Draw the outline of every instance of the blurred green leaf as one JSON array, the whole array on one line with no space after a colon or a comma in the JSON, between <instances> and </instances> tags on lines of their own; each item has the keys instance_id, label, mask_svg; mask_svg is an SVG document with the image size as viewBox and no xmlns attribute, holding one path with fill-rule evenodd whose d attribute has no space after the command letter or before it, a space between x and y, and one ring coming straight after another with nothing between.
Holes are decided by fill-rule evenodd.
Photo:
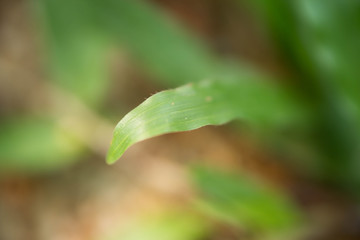
<instances>
[{"instance_id":1,"label":"blurred green leaf","mask_svg":"<svg viewBox=\"0 0 360 240\"><path fill-rule=\"evenodd\" d=\"M298 209L287 199L281 194L263 186L248 177L226 173L218 170L204 167L194 167L192 173L192 177L196 185L203 197L199 202L199 206L208 213L227 222L243 227L262 232L284 232L294 230L301 225L302 217Z\"/></svg>"},{"instance_id":2,"label":"blurred green leaf","mask_svg":"<svg viewBox=\"0 0 360 240\"><path fill-rule=\"evenodd\" d=\"M352 0L330 0L325 2L321 0L304 0L298 1L276 0L255 0L250 3L256 7L257 11L276 37L288 55L288 60L292 60L293 66L295 69L299 70L306 90L314 91L318 96L311 97L330 98L326 101L329 106L335 102L330 99L340 102L347 111L353 111L356 104L359 112L360 110L360 96L358 93L360 90L360 82L357 80L360 75L360 68L357 66L360 59L360 48L358 43L360 40L360 2Z\"/></svg>"},{"instance_id":3,"label":"blurred green leaf","mask_svg":"<svg viewBox=\"0 0 360 240\"><path fill-rule=\"evenodd\" d=\"M147 217L148 218L139 219L131 223L129 228L122 232L109 239L110 240L116 239L127 240L187 240L198 240L202 239L207 231L207 224L202 220L195 216L190 212L175 213L171 212L172 213L167 212L159 216Z\"/></svg>"},{"instance_id":4,"label":"blurred green leaf","mask_svg":"<svg viewBox=\"0 0 360 240\"><path fill-rule=\"evenodd\" d=\"M210 54L206 46L197 39L189 34L182 28L157 8L148 2L139 0L124 0L120 1L114 0L101 0L102 15L101 18L105 29L116 36L129 52L138 60L143 63L144 67L164 82L173 86L178 86L190 82L203 80L204 78L217 76L222 67L212 54Z\"/></svg>"},{"instance_id":5,"label":"blurred green leaf","mask_svg":"<svg viewBox=\"0 0 360 240\"><path fill-rule=\"evenodd\" d=\"M301 41L303 47L303 51L308 54L312 65L311 69L318 79L322 77L331 82L326 85L330 86L333 84L344 93L360 108L360 83L358 79L360 75L360 71L358 64L360 57L360 47L358 43L360 42L360 2L352 0L330 0L325 2L317 0L305 0L303 1L295 1L293 4L295 15L299 23L297 30L297 34Z\"/></svg>"},{"instance_id":6,"label":"blurred green leaf","mask_svg":"<svg viewBox=\"0 0 360 240\"><path fill-rule=\"evenodd\" d=\"M3 122L0 126L0 172L33 172L45 170L55 169L59 167L66 166L75 160L77 154L81 148L78 142L76 141L66 132L53 121L46 118L25 118L21 119L11 119Z\"/></svg>"},{"instance_id":7,"label":"blurred green leaf","mask_svg":"<svg viewBox=\"0 0 360 240\"><path fill-rule=\"evenodd\" d=\"M354 190L360 185L358 155L359 157L360 124L360 83L358 79L360 75L360 69L357 65L360 59L360 49L359 45L360 39L360 2L351 0L331 0L327 1L313 0L294 1L280 0L255 0L248 2L254 5L264 20L264 23L268 24L287 55L287 60L291 62L301 80L299 86L307 95L315 110L313 118L317 120L313 126L312 147L321 153L322 157L318 159L317 168L320 177L337 185L345 187L355 185Z\"/></svg>"},{"instance_id":8,"label":"blurred green leaf","mask_svg":"<svg viewBox=\"0 0 360 240\"><path fill-rule=\"evenodd\" d=\"M110 39L108 33L104 31L99 23L98 15L97 0L64 0L60 1L56 0L38 0L35 11L37 20L43 28L45 40L45 48L49 60L47 63L50 69L50 77L64 88L72 92L87 103L93 106L99 105L106 92L109 83L108 54L109 56Z\"/></svg>"},{"instance_id":9,"label":"blurred green leaf","mask_svg":"<svg viewBox=\"0 0 360 240\"><path fill-rule=\"evenodd\" d=\"M194 84L189 84L173 90L169 90L158 93L149 98L125 116L118 124L115 129L112 143L107 158L108 163L113 163L123 154L126 149L135 143L145 139L166 133L191 130L207 125L218 125L226 123L237 118L244 120L251 124L264 127L283 127L305 119L300 106L293 99L277 89L270 84L263 81L259 81L259 76L245 75L235 81L228 80L220 81L213 81L209 80Z\"/></svg>"}]
</instances>

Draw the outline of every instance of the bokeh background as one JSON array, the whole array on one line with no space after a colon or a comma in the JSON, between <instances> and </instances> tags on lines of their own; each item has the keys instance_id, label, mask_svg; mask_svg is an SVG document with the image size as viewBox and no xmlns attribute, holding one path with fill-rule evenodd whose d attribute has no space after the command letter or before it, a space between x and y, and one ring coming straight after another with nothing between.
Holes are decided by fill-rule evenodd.
<instances>
[{"instance_id":1,"label":"bokeh background","mask_svg":"<svg viewBox=\"0 0 360 240\"><path fill-rule=\"evenodd\" d=\"M244 62L263 72L281 79L292 79L298 69L292 65L295 61L286 49L290 48L279 32L292 18L291 12L284 13L274 2L273 19L259 18L259 11L250 0L148 0L144 1L114 0L0 0L0 240L153 240L318 239L337 240L360 239L360 218L357 198L352 186L344 190L344 182L328 177L313 178L319 171L319 166L312 172L304 162L299 163L296 159L313 159L297 144L297 156L292 159L277 148L264 143L246 124L233 123L222 126L208 126L195 131L164 135L137 144L131 147L118 162L110 166L105 161L115 125L123 116L150 96L159 91L194 81L190 78L211 70L201 63L207 56L187 62L184 48L201 54L204 48L216 57L240 65ZM303 30L299 21L299 31L309 37L309 45L313 35L323 40L324 51L314 53L326 67L332 59L326 50L329 36L320 32ZM317 0L323 4L306 10L309 21L323 18L331 3ZM359 33L359 5L355 5L353 19L349 18L349 33ZM356 53L360 43L350 38L335 39ZM313 65L304 56L300 69L308 67L312 76L317 76L321 66ZM268 27L280 17L280 29ZM298 52L308 50L294 40ZM358 57L351 55L355 70ZM358 77L356 71L348 73ZM292 80L279 80L288 84ZM176 29L167 34L166 29Z\"/></svg>"}]
</instances>

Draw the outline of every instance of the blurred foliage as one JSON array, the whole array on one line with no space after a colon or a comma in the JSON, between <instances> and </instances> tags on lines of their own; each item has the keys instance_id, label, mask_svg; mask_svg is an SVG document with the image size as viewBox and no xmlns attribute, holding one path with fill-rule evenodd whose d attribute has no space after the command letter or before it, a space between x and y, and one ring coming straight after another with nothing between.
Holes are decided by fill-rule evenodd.
<instances>
[{"instance_id":1,"label":"blurred foliage","mask_svg":"<svg viewBox=\"0 0 360 240\"><path fill-rule=\"evenodd\" d=\"M197 216L190 212L185 211L179 212L169 211L158 215L149 217L149 216L144 217L135 221L130 221L127 228L119 233L113 235L113 237L107 238L110 240L122 239L123 240L145 240L143 239L152 240L164 239L169 240L196 240L201 239L206 235L208 231L208 227L206 223Z\"/></svg>"},{"instance_id":2,"label":"blurred foliage","mask_svg":"<svg viewBox=\"0 0 360 240\"><path fill-rule=\"evenodd\" d=\"M254 129L276 141L268 132L281 134L289 129L306 136L300 143L315 152L316 177L357 195L360 184L359 165L360 120L359 70L357 66L360 54L360 2L353 0L301 0L296 1L278 0L260 0L248 1L283 51L289 66L293 71L294 88L289 88L244 62L238 63L221 60L211 52L205 44L177 24L173 20L148 1L132 0L36 0L34 6L35 14L43 34L50 78L56 84L66 89L87 104L91 110L99 110L110 85L108 63L111 46L118 44L153 77L165 86L177 87L187 83L192 84L161 92L150 97L124 117L116 127L107 160L112 164L134 143L161 134L195 129L209 124L220 125L239 118ZM239 227L258 229L264 233L281 232L291 230L302 224L299 210L280 194L269 190L243 176L234 176L207 169L196 169L193 173L193 178L204 197L201 201L201 207L221 221L229 222ZM50 117L36 118L26 117L21 120L19 116L2 123L0 129L0 160L1 171L33 171L53 169L69 164L77 157L81 147L71 133ZM143 239L200 239L206 230L206 224L189 214L171 215L136 223L133 229L116 238L132 240ZM290 143L300 140L290 135L281 140Z\"/></svg>"},{"instance_id":3,"label":"blurred foliage","mask_svg":"<svg viewBox=\"0 0 360 240\"><path fill-rule=\"evenodd\" d=\"M192 182L201 195L194 200L194 209L187 209L167 210L160 214L149 214L129 221L121 231L115 233L107 239L137 240L150 239L183 240L193 240L206 239L216 231L216 226L220 221L240 230L245 237L247 231L255 235L253 239L296 239L298 227L304 224L303 217L295 206L281 193L264 186L260 183L248 177L226 172L203 166L198 165L189 169Z\"/></svg>"},{"instance_id":4,"label":"blurred foliage","mask_svg":"<svg viewBox=\"0 0 360 240\"><path fill-rule=\"evenodd\" d=\"M314 114L316 121L312 126L313 130L311 144L323 155L317 160L317 174L329 182L346 188L350 187L354 191L360 183L360 176L356 173L359 165L359 142L360 138L359 125L359 91L360 87L357 80L360 74L357 64L359 57L360 24L360 1L347 0L343 1L339 0L322 1L318 0L313 1L257 0L251 3L272 32L280 46L298 75L299 85L315 109Z\"/></svg>"},{"instance_id":5,"label":"blurred foliage","mask_svg":"<svg viewBox=\"0 0 360 240\"><path fill-rule=\"evenodd\" d=\"M59 1L55 0L39 0L33 5L36 12L35 16L42 28L44 38L46 42L47 63L50 70L50 79L55 81L61 86L73 93L78 97L91 106L95 107L99 107L108 90L110 77L109 74L109 52L111 44L110 37L107 31L104 31L99 21L97 4L100 2L93 0L89 1L83 0L78 0L74 1L70 0Z\"/></svg>"},{"instance_id":6,"label":"blurred foliage","mask_svg":"<svg viewBox=\"0 0 360 240\"><path fill-rule=\"evenodd\" d=\"M318 91L330 91L335 86L359 107L358 95L356 90L360 87L358 81L356 80L360 73L356 63L358 58L360 49L358 45L360 38L360 34L358 27L360 24L360 2L352 0L330 0L325 2L318 0L293 1L279 0L272 1L266 0L251 1L270 28L283 48L295 63L296 67L302 69L302 75L311 79L303 79L309 85L309 80L323 83L312 83L315 84L320 84Z\"/></svg>"},{"instance_id":7,"label":"blurred foliage","mask_svg":"<svg viewBox=\"0 0 360 240\"><path fill-rule=\"evenodd\" d=\"M101 2L101 9L100 11L102 23L105 29L112 33L132 56L136 58L151 73L168 85L174 86L200 80L218 75L223 67L208 50L204 44L181 28L168 16L152 5L144 1L127 1L105 0Z\"/></svg>"},{"instance_id":8,"label":"blurred foliage","mask_svg":"<svg viewBox=\"0 0 360 240\"><path fill-rule=\"evenodd\" d=\"M254 230L260 235L270 235L288 232L297 228L300 224L302 220L301 214L298 210L286 197L275 191L268 188L244 175L226 173L218 170L199 166L192 169L192 177L195 183L203 197L198 204L201 209L219 219L223 220L241 228L250 229Z\"/></svg>"},{"instance_id":9,"label":"blurred foliage","mask_svg":"<svg viewBox=\"0 0 360 240\"><path fill-rule=\"evenodd\" d=\"M75 160L75 156L81 151L82 147L69 132L66 131L53 120L47 117L37 118L34 117L30 118L23 118L2 120L0 127L0 173L12 171L17 172L35 172L52 170L67 166Z\"/></svg>"}]
</instances>

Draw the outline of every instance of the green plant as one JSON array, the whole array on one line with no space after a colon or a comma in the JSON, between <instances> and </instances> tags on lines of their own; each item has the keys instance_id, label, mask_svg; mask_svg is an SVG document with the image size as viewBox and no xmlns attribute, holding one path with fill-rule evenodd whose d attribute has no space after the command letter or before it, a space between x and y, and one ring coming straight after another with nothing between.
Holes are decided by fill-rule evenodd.
<instances>
[{"instance_id":1,"label":"green plant","mask_svg":"<svg viewBox=\"0 0 360 240\"><path fill-rule=\"evenodd\" d=\"M286 158L302 162L300 171L314 179L323 181L347 192L352 197L357 195L360 184L359 161L360 84L357 79L360 75L358 64L360 53L360 2L353 0L259 0L249 1L249 6L267 28L277 44L291 72L288 81L261 71L247 63L221 59L210 51L204 43L187 32L154 5L146 1L134 0L39 0L33 5L42 26L47 46L49 73L54 84L63 88L85 103L92 115L97 117L110 83L106 60L112 45L119 44L127 54L162 86L175 88L154 94L125 116L116 127L107 159L108 164L116 162L129 147L138 142L161 134L192 130L208 125L219 125L238 120L245 122L258 137L279 147L287 154ZM303 216L287 197L272 191L248 177L231 175L207 169L192 170L193 181L203 196L197 203L200 210L220 221L224 221L239 227L260 229L267 236L275 236L302 225ZM0 158L15 160L11 162L1 161L3 169L20 169L55 168L77 157L79 149L95 145L86 142L89 136L75 131L77 127L65 130L62 120L45 117L40 120L9 121L0 128ZM155 238L160 238L166 234L183 239L196 239L209 229L196 218L194 228L186 223L193 217L180 215L170 218L175 222L167 233L162 232L168 225L167 219L145 226L144 234L155 232ZM81 120L88 119L88 111L80 111L69 97L63 96L49 107L53 112L65 118L77 112L82 112ZM143 239L144 235L129 233L129 239ZM304 155L299 155L298 148L306 150ZM71 118L69 122L86 122ZM94 124L88 124L87 129L92 129ZM56 95L52 89L49 95Z\"/></svg>"},{"instance_id":2,"label":"green plant","mask_svg":"<svg viewBox=\"0 0 360 240\"><path fill-rule=\"evenodd\" d=\"M269 81L267 76L245 65L238 67L223 61L217 60L177 27L166 23L167 19L159 13L155 15L153 7L141 2L133 2L121 1L113 5L114 10L123 11L128 18L115 27L120 39L150 71L161 78L168 79L170 83L192 82L193 84L176 89L155 94L123 118L115 129L113 142L107 158L109 163L115 162L129 146L138 141L164 133L189 130L212 124L223 124L234 119L242 119L267 134L271 132L275 136L285 129L295 132L295 136L280 136L291 142L303 138L301 144L307 147L316 157L313 161L313 169L318 177L355 192L360 180L356 171L358 163L359 113L358 89L356 60L358 47L354 43L359 39L358 20L359 3L352 1L330 1L325 5L320 1L272 1L260 0L252 3L260 16L267 20L274 35L283 48L295 73L293 87L285 87L273 81ZM148 30L156 25L158 33L154 35ZM131 25L132 35L128 33Z\"/></svg>"},{"instance_id":3,"label":"green plant","mask_svg":"<svg viewBox=\"0 0 360 240\"><path fill-rule=\"evenodd\" d=\"M360 4L356 1L316 1L256 0L250 4L255 11L268 25L270 32L279 45L293 72L291 86L285 86L274 80L269 80L268 76L245 64L236 64L216 59L196 40L188 36L178 27L172 24L167 24L167 18L151 6L145 3L136 1L132 2L122 1L113 5L114 9L122 10L128 18L115 27L121 41L150 72L170 85L191 83L182 87L157 93L149 98L125 116L117 125L107 158L108 163L113 163L134 143L165 133L191 130L208 125L220 125L239 118L250 125L257 133L262 134L287 150L290 158L310 163L302 170L316 179L346 190L352 195L357 195L360 182L359 173L359 112L360 108L359 93L360 87L357 79L360 75L357 63L359 59L360 19ZM290 148L295 145L307 150L307 159L303 158ZM224 209L220 211L228 217L235 212ZM266 226L266 221L257 215L261 226ZM154 36L149 30L156 25L156 32ZM239 194L238 203L247 196ZM201 186L204 190L212 184L208 183ZM262 211L251 205L251 211ZM267 200L264 193L262 201L271 202Z\"/></svg>"}]
</instances>

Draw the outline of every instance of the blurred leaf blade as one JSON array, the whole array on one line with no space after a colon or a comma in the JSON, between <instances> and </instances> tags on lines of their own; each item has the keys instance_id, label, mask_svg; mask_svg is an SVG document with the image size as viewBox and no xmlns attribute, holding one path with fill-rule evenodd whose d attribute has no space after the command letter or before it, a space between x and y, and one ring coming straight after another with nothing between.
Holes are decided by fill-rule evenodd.
<instances>
[{"instance_id":1,"label":"blurred leaf blade","mask_svg":"<svg viewBox=\"0 0 360 240\"><path fill-rule=\"evenodd\" d=\"M264 0L256 0L251 3L273 32L275 36L287 53L291 55L297 66L294 67L303 71L302 75L311 77L313 81L328 81L323 87L327 85L330 89L333 83L337 85L357 100L358 94L354 95L360 90L360 85L356 80L360 74L359 69L356 64L359 59L359 53L360 49L357 44L360 40L360 31L358 27L360 23L359 15L360 11L360 2L351 0L329 0L325 6L322 1L316 0L294 1L278 0L274 1Z\"/></svg>"},{"instance_id":2,"label":"blurred leaf blade","mask_svg":"<svg viewBox=\"0 0 360 240\"><path fill-rule=\"evenodd\" d=\"M278 192L271 190L249 178L241 175L235 175L210 168L198 166L192 169L192 178L197 188L206 200L199 202L199 206L208 213L224 221L243 227L263 231L270 233L274 232L283 233L287 231L295 230L301 224L303 217L298 209L286 198Z\"/></svg>"},{"instance_id":3,"label":"blurred leaf blade","mask_svg":"<svg viewBox=\"0 0 360 240\"><path fill-rule=\"evenodd\" d=\"M319 177L331 182L348 187L354 185L352 192L357 190L360 181L357 173L359 164L358 159L359 154L360 122L360 85L358 79L360 75L360 69L357 65L360 59L360 48L358 42L360 42L360 2L349 0L331 0L326 2L315 0L294 1L278 0L273 1L267 0L256 0L251 2L266 21L277 38L279 45L283 49L301 78L299 84L305 90L309 100L313 102L315 123L312 130L315 134L313 146L320 154L317 170Z\"/></svg>"},{"instance_id":4,"label":"blurred leaf blade","mask_svg":"<svg viewBox=\"0 0 360 240\"><path fill-rule=\"evenodd\" d=\"M360 3L357 1L347 0L343 1L339 0L331 0L325 5L320 1L309 1L307 0L294 3L294 9L301 25L299 26L298 33L301 38L306 51L310 54L312 60L318 70L313 70L319 75L325 77L338 87L347 95L354 100L360 108L359 94L360 86L358 79L360 72L357 63L360 59L359 55L360 51L358 44L360 40L360 20L359 16L360 12Z\"/></svg>"},{"instance_id":5,"label":"blurred leaf blade","mask_svg":"<svg viewBox=\"0 0 360 240\"><path fill-rule=\"evenodd\" d=\"M0 129L0 163L1 171L11 172L12 171L19 171L30 172L54 169L62 166L66 166L74 161L82 148L80 144L54 121L48 118L25 118L21 119L11 119L2 123Z\"/></svg>"},{"instance_id":6,"label":"blurred leaf blade","mask_svg":"<svg viewBox=\"0 0 360 240\"><path fill-rule=\"evenodd\" d=\"M237 81L227 80L222 81L210 80L184 86L176 89L164 91L153 95L129 113L119 122L114 131L113 140L108 153L107 162L112 163L122 156L125 150L135 143L152 137L167 133L192 130L208 125L220 125L235 119L241 119L251 124L264 127L280 127L289 124L294 124L298 121L304 120L304 116L300 106L296 101L273 86L262 81L258 81L257 77L247 75Z\"/></svg>"},{"instance_id":7,"label":"blurred leaf blade","mask_svg":"<svg viewBox=\"0 0 360 240\"><path fill-rule=\"evenodd\" d=\"M172 86L178 86L190 82L203 80L208 77L213 77L217 75L221 72L223 67L209 51L206 45L190 34L168 16L155 7L145 1L138 0L134 1L128 0L119 1L113 0L105 0L102 5L104 9L101 17L103 26L116 37L130 52L139 61L153 74L158 77L166 84Z\"/></svg>"},{"instance_id":8,"label":"blurred leaf blade","mask_svg":"<svg viewBox=\"0 0 360 240\"><path fill-rule=\"evenodd\" d=\"M108 35L99 24L96 1L82 1L84 0L73 1L39 0L35 6L35 16L42 27L46 46L45 48L50 72L50 78L61 86L74 94L91 106L98 106L101 102L106 92L109 82L108 63L107 59L108 57L110 40Z\"/></svg>"},{"instance_id":9,"label":"blurred leaf blade","mask_svg":"<svg viewBox=\"0 0 360 240\"><path fill-rule=\"evenodd\" d=\"M208 231L208 223L196 216L190 212L176 212L172 211L159 214L154 216L137 219L136 221L131 222L130 226L126 229L117 234L112 239L110 236L109 240L115 239L130 240L156 240L160 239L173 240L195 240L202 239Z\"/></svg>"},{"instance_id":10,"label":"blurred leaf blade","mask_svg":"<svg viewBox=\"0 0 360 240\"><path fill-rule=\"evenodd\" d=\"M302 75L309 79L303 79L308 84L313 81L313 87L322 88L315 91L329 91L336 98L338 94L337 90L351 98L360 107L359 95L360 85L357 81L360 71L356 63L359 62L360 49L357 43L360 41L360 2L351 0L329 0L325 5L322 1L316 0L295 1L277 0L273 1L265 0L256 0L251 3L270 28L282 47L286 52L291 57L296 69L302 71Z\"/></svg>"}]
</instances>

